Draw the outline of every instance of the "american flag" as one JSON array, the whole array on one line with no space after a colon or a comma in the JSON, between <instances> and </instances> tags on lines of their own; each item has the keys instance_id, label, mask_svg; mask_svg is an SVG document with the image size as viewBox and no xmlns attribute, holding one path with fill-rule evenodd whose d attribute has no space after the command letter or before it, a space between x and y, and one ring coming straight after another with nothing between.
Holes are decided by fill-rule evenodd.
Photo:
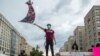
<instances>
[{"instance_id":1,"label":"american flag","mask_svg":"<svg viewBox=\"0 0 100 56\"><path fill-rule=\"evenodd\" d=\"M33 7L32 6L33 2L30 1L32 0L29 0L29 1L25 3L28 5L29 9L26 17L22 20L19 22L31 23L33 23L35 19L35 12Z\"/></svg>"}]
</instances>

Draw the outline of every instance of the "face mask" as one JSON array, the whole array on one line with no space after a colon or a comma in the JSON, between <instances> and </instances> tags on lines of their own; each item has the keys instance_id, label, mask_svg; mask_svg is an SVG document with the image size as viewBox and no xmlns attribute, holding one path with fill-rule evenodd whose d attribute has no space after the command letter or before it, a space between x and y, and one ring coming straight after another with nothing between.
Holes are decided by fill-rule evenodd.
<instances>
[{"instance_id":1,"label":"face mask","mask_svg":"<svg viewBox=\"0 0 100 56\"><path fill-rule=\"evenodd\" d=\"M51 28L51 26L46 26L49 28Z\"/></svg>"}]
</instances>

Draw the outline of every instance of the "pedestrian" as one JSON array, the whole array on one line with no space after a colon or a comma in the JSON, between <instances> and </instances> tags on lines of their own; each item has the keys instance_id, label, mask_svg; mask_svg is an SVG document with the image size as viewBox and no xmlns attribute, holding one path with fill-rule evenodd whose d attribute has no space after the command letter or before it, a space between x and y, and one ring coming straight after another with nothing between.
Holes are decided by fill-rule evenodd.
<instances>
[{"instance_id":1,"label":"pedestrian","mask_svg":"<svg viewBox=\"0 0 100 56\"><path fill-rule=\"evenodd\" d=\"M51 29L51 24L47 24L47 29L40 26L36 24L33 24L43 30L45 32L46 42L45 48L46 50L46 56L48 56L48 50L50 45L52 56L54 56L54 46L53 48L54 44L54 41L56 45L56 42L54 34L54 30Z\"/></svg>"},{"instance_id":2,"label":"pedestrian","mask_svg":"<svg viewBox=\"0 0 100 56\"><path fill-rule=\"evenodd\" d=\"M26 55L25 50L22 50L20 54L18 55L21 56L27 56L27 53Z\"/></svg>"}]
</instances>

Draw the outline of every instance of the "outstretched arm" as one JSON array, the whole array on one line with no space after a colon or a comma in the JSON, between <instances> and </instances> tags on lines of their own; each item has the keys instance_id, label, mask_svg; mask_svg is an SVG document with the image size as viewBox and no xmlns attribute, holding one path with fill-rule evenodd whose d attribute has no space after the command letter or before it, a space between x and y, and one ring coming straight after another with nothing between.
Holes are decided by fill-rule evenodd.
<instances>
[{"instance_id":1,"label":"outstretched arm","mask_svg":"<svg viewBox=\"0 0 100 56\"><path fill-rule=\"evenodd\" d=\"M43 30L46 29L34 23L34 25L38 27Z\"/></svg>"}]
</instances>

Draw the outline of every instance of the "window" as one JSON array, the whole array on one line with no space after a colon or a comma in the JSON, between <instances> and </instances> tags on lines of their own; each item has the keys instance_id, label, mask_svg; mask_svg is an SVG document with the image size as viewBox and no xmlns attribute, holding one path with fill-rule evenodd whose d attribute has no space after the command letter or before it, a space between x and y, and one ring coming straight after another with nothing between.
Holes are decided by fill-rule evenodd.
<instances>
[{"instance_id":1,"label":"window","mask_svg":"<svg viewBox=\"0 0 100 56\"><path fill-rule=\"evenodd\" d=\"M100 36L100 32L98 32L99 37Z\"/></svg>"},{"instance_id":2,"label":"window","mask_svg":"<svg viewBox=\"0 0 100 56\"><path fill-rule=\"evenodd\" d=\"M98 38L99 43L100 42L100 38Z\"/></svg>"},{"instance_id":3,"label":"window","mask_svg":"<svg viewBox=\"0 0 100 56\"><path fill-rule=\"evenodd\" d=\"M89 23L90 22L90 18L89 17L87 22Z\"/></svg>"},{"instance_id":4,"label":"window","mask_svg":"<svg viewBox=\"0 0 100 56\"><path fill-rule=\"evenodd\" d=\"M1 50L1 45L0 47L0 52Z\"/></svg>"},{"instance_id":5,"label":"window","mask_svg":"<svg viewBox=\"0 0 100 56\"><path fill-rule=\"evenodd\" d=\"M100 15L96 15L95 18L100 18Z\"/></svg>"},{"instance_id":6,"label":"window","mask_svg":"<svg viewBox=\"0 0 100 56\"><path fill-rule=\"evenodd\" d=\"M98 10L95 10L95 14L96 13L100 12L100 10L96 9Z\"/></svg>"},{"instance_id":7,"label":"window","mask_svg":"<svg viewBox=\"0 0 100 56\"><path fill-rule=\"evenodd\" d=\"M82 36L82 32L79 32L79 35Z\"/></svg>"},{"instance_id":8,"label":"window","mask_svg":"<svg viewBox=\"0 0 100 56\"><path fill-rule=\"evenodd\" d=\"M100 23L100 21L96 21L96 23Z\"/></svg>"},{"instance_id":9,"label":"window","mask_svg":"<svg viewBox=\"0 0 100 56\"><path fill-rule=\"evenodd\" d=\"M78 40L81 42L82 42L82 39Z\"/></svg>"},{"instance_id":10,"label":"window","mask_svg":"<svg viewBox=\"0 0 100 56\"><path fill-rule=\"evenodd\" d=\"M96 43L96 37L94 40L94 43Z\"/></svg>"},{"instance_id":11,"label":"window","mask_svg":"<svg viewBox=\"0 0 100 56\"><path fill-rule=\"evenodd\" d=\"M96 34L94 31L94 36L95 38Z\"/></svg>"},{"instance_id":12,"label":"window","mask_svg":"<svg viewBox=\"0 0 100 56\"><path fill-rule=\"evenodd\" d=\"M99 27L96 28L99 29L100 29L100 25Z\"/></svg>"},{"instance_id":13,"label":"window","mask_svg":"<svg viewBox=\"0 0 100 56\"><path fill-rule=\"evenodd\" d=\"M0 40L0 45L2 45L2 40Z\"/></svg>"}]
</instances>

